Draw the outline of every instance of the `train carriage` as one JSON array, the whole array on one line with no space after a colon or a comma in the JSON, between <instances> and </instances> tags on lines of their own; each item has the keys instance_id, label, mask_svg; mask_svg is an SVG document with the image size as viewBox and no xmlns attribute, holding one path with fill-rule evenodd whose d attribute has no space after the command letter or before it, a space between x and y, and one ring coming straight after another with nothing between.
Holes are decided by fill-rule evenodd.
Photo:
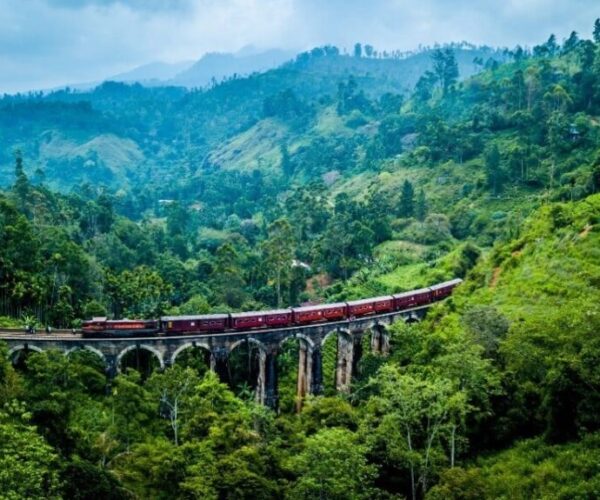
<instances>
[{"instance_id":1,"label":"train carriage","mask_svg":"<svg viewBox=\"0 0 600 500\"><path fill-rule=\"evenodd\" d=\"M430 288L432 295L432 300L441 300L451 295L453 289L463 281L457 278L452 280L431 286Z\"/></svg>"},{"instance_id":2,"label":"train carriage","mask_svg":"<svg viewBox=\"0 0 600 500\"><path fill-rule=\"evenodd\" d=\"M136 337L156 334L159 330L159 324L157 320L150 320L138 319L132 320L128 319L114 320L108 320L105 318L94 318L90 321L85 321L82 326L82 332L84 337L102 337L106 336L115 337Z\"/></svg>"},{"instance_id":3,"label":"train carriage","mask_svg":"<svg viewBox=\"0 0 600 500\"><path fill-rule=\"evenodd\" d=\"M289 326L292 321L292 313L291 309L283 309L279 310L258 311L235 313L230 314L231 320L231 328L233 329L240 330L248 328L262 328L284 326Z\"/></svg>"},{"instance_id":4,"label":"train carriage","mask_svg":"<svg viewBox=\"0 0 600 500\"><path fill-rule=\"evenodd\" d=\"M265 322L268 327L289 326L292 324L292 317L293 317L291 308L289 309L273 310L265 312Z\"/></svg>"},{"instance_id":5,"label":"train carriage","mask_svg":"<svg viewBox=\"0 0 600 500\"><path fill-rule=\"evenodd\" d=\"M392 311L394 307L394 300L392 296L382 296L373 298L351 301L347 302L348 306L348 317L358 317L373 314L383 313Z\"/></svg>"},{"instance_id":6,"label":"train carriage","mask_svg":"<svg viewBox=\"0 0 600 500\"><path fill-rule=\"evenodd\" d=\"M333 321L347 319L347 307L346 303L334 303L332 304L326 304L293 308L293 322L296 324L305 324L324 321Z\"/></svg>"},{"instance_id":7,"label":"train carriage","mask_svg":"<svg viewBox=\"0 0 600 500\"><path fill-rule=\"evenodd\" d=\"M402 310L420 306L431 302L431 290L428 288L423 288L421 289L405 292L393 295L396 310Z\"/></svg>"},{"instance_id":8,"label":"train carriage","mask_svg":"<svg viewBox=\"0 0 600 500\"><path fill-rule=\"evenodd\" d=\"M432 293L429 287L416 290L402 294L394 295L395 302L395 306L397 310L409 309L415 307L426 305L432 302Z\"/></svg>"},{"instance_id":9,"label":"train carriage","mask_svg":"<svg viewBox=\"0 0 600 500\"><path fill-rule=\"evenodd\" d=\"M161 318L161 324L163 331L166 335L172 335L193 333L216 332L221 332L226 330L229 326L229 314L208 314L206 315L172 316L166 316Z\"/></svg>"},{"instance_id":10,"label":"train carriage","mask_svg":"<svg viewBox=\"0 0 600 500\"><path fill-rule=\"evenodd\" d=\"M82 331L85 337L87 335L92 335L96 333L103 333L106 329L106 323L108 319L107 317L93 317L91 320L83 321L82 326Z\"/></svg>"}]
</instances>

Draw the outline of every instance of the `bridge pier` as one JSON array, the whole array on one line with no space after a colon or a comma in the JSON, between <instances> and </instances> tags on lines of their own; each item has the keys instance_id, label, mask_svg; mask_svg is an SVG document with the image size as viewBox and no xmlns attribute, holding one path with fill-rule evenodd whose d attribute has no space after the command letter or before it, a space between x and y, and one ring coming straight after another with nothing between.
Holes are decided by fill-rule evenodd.
<instances>
[{"instance_id":1,"label":"bridge pier","mask_svg":"<svg viewBox=\"0 0 600 500\"><path fill-rule=\"evenodd\" d=\"M228 352L226 348L217 347L211 350L210 355L210 369L218 375L221 382L228 383L230 379L229 367L228 358Z\"/></svg>"},{"instance_id":2,"label":"bridge pier","mask_svg":"<svg viewBox=\"0 0 600 500\"><path fill-rule=\"evenodd\" d=\"M362 342L364 333L361 332L357 335L353 335L353 343L352 350L353 348L352 361L352 376L357 373L358 373L359 365L363 355L363 346Z\"/></svg>"},{"instance_id":3,"label":"bridge pier","mask_svg":"<svg viewBox=\"0 0 600 500\"><path fill-rule=\"evenodd\" d=\"M373 354L379 354L385 356L389 355L389 334L385 328L381 325L375 325L372 330L371 337L371 350Z\"/></svg>"},{"instance_id":4,"label":"bridge pier","mask_svg":"<svg viewBox=\"0 0 600 500\"><path fill-rule=\"evenodd\" d=\"M348 334L340 332L338 336L337 351L336 382L336 391L345 393L349 392L351 382L353 365L354 349L354 338Z\"/></svg>"},{"instance_id":5,"label":"bridge pier","mask_svg":"<svg viewBox=\"0 0 600 500\"><path fill-rule=\"evenodd\" d=\"M118 363L117 354L105 354L106 366L105 371L109 380L113 380L117 375L119 371L118 367Z\"/></svg>"},{"instance_id":6,"label":"bridge pier","mask_svg":"<svg viewBox=\"0 0 600 500\"><path fill-rule=\"evenodd\" d=\"M320 347L315 347L312 351L312 374L310 382L310 393L313 395L320 395L323 391L323 384L322 361L322 352Z\"/></svg>"},{"instance_id":7,"label":"bridge pier","mask_svg":"<svg viewBox=\"0 0 600 500\"><path fill-rule=\"evenodd\" d=\"M275 411L278 406L278 391L277 356L277 352L275 349L266 353L265 391L264 404Z\"/></svg>"},{"instance_id":8,"label":"bridge pier","mask_svg":"<svg viewBox=\"0 0 600 500\"><path fill-rule=\"evenodd\" d=\"M313 372L313 355L309 345L305 340L300 340L299 347L299 359L297 379L296 410L298 412L302 409L304 398L311 393Z\"/></svg>"},{"instance_id":9,"label":"bridge pier","mask_svg":"<svg viewBox=\"0 0 600 500\"><path fill-rule=\"evenodd\" d=\"M266 395L266 360L267 356L265 351L261 348L259 352L258 367L258 375L255 396L255 401L259 404L265 405Z\"/></svg>"}]
</instances>

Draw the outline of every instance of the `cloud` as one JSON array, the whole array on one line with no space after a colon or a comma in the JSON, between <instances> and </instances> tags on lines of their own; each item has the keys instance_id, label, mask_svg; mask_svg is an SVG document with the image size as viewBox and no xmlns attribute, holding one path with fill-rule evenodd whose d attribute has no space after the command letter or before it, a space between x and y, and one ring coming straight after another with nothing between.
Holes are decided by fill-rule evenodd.
<instances>
[{"instance_id":1,"label":"cloud","mask_svg":"<svg viewBox=\"0 0 600 500\"><path fill-rule=\"evenodd\" d=\"M355 40L362 40L386 48L410 49L422 44L465 40L474 43L513 47L517 44L530 45L541 43L552 31L561 37L567 36L573 28L589 36L594 19L600 15L600 6L596 0L389 0L352 1L332 0L326 2L315 0L297 0L296 5L297 11L305 20L305 25L312 36L322 39L328 35L349 46Z\"/></svg>"},{"instance_id":2,"label":"cloud","mask_svg":"<svg viewBox=\"0 0 600 500\"><path fill-rule=\"evenodd\" d=\"M128 7L134 10L154 11L158 10L163 11L174 11L182 9L187 9L193 5L193 0L47 0L47 4L51 6L61 7L75 9L83 8L91 5L95 6L106 7L118 4Z\"/></svg>"},{"instance_id":3,"label":"cloud","mask_svg":"<svg viewBox=\"0 0 600 500\"><path fill-rule=\"evenodd\" d=\"M27 0L4 0L0 13L0 92L46 88L77 82L96 81L145 63L160 60L171 62L198 58L206 51L234 51L246 45L289 48L301 50L329 42L350 49L357 40L380 48L408 50L423 44L466 40L474 43L504 46L533 45L546 39L550 33L556 33L559 39L566 37L573 28L588 37L595 18L600 16L597 0L339 0Z\"/></svg>"}]
</instances>

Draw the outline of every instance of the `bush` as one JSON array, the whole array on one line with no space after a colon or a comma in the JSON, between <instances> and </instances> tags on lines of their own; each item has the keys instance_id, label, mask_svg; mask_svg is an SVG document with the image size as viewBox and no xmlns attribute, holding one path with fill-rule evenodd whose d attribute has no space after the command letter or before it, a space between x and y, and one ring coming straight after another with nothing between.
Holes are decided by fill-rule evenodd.
<instances>
[{"instance_id":1,"label":"bush","mask_svg":"<svg viewBox=\"0 0 600 500\"><path fill-rule=\"evenodd\" d=\"M442 214L430 214L423 223L415 222L408 227L404 232L404 237L408 240L423 244L435 244L443 242L452 238L450 231L450 223L448 217Z\"/></svg>"},{"instance_id":2,"label":"bush","mask_svg":"<svg viewBox=\"0 0 600 500\"><path fill-rule=\"evenodd\" d=\"M90 319L94 317L102 317L107 315L107 311L105 306L99 302L95 300L91 300L84 306L83 310L83 314L85 319Z\"/></svg>"}]
</instances>

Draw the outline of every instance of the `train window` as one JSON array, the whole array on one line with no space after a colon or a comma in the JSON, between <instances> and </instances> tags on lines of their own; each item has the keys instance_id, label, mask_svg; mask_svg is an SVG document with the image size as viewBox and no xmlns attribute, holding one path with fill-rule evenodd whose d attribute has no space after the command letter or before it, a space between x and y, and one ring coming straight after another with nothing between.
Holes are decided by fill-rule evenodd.
<instances>
[{"instance_id":1,"label":"train window","mask_svg":"<svg viewBox=\"0 0 600 500\"><path fill-rule=\"evenodd\" d=\"M174 322L170 321L168 323L168 328L172 328L173 327L173 323Z\"/></svg>"}]
</instances>

